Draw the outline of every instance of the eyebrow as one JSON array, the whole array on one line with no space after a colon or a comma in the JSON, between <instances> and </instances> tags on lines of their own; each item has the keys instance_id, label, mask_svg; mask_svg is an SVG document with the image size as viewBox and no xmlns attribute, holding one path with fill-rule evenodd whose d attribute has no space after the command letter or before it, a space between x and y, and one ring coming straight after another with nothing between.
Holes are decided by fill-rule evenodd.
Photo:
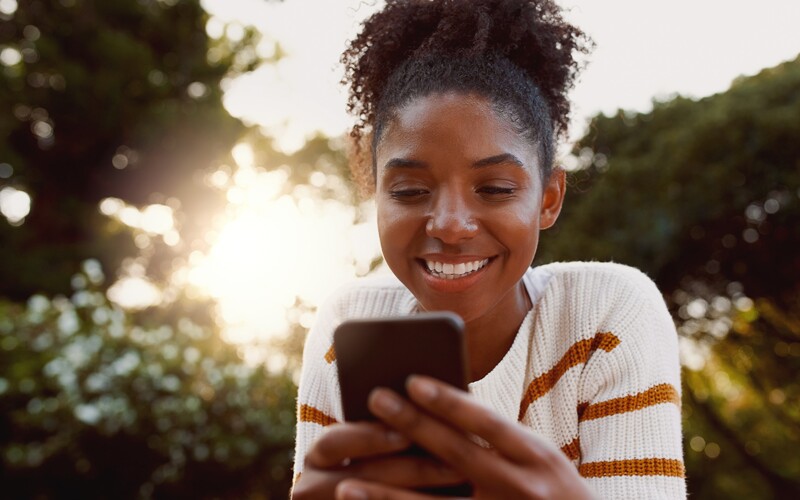
<instances>
[{"instance_id":1,"label":"eyebrow","mask_svg":"<svg viewBox=\"0 0 800 500\"><path fill-rule=\"evenodd\" d=\"M507 163L511 163L524 168L524 163L514 155L509 153L497 155L478 160L472 164L472 168L482 168ZM384 166L385 170L400 168L407 168L416 169L427 168L428 164L422 161L410 159L396 158L391 158Z\"/></svg>"},{"instance_id":2,"label":"eyebrow","mask_svg":"<svg viewBox=\"0 0 800 500\"><path fill-rule=\"evenodd\" d=\"M417 160L406 159L400 158L392 158L384 165L384 169L386 170L398 168L409 168L416 169L425 168L429 165L427 163Z\"/></svg>"},{"instance_id":3,"label":"eyebrow","mask_svg":"<svg viewBox=\"0 0 800 500\"><path fill-rule=\"evenodd\" d=\"M508 153L497 155L479 160L473 163L473 168L480 168L502 164L507 163L511 163L524 168L524 163L518 158L512 154Z\"/></svg>"}]
</instances>

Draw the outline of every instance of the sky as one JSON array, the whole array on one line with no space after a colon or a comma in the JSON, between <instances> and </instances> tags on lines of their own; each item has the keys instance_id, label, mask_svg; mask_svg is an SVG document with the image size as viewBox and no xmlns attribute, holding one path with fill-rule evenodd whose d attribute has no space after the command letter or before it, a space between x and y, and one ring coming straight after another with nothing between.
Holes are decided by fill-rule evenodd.
<instances>
[{"instance_id":1,"label":"sky","mask_svg":"<svg viewBox=\"0 0 800 500\"><path fill-rule=\"evenodd\" d=\"M725 90L736 76L755 74L761 69L796 57L800 51L800 0L761 0L758 4L740 0L563 0L558 3L567 10L567 18L589 34L596 44L587 66L571 96L573 103L572 137L579 137L588 118L598 112L613 113L619 108L647 112L653 99L664 99L676 93L694 97L702 97ZM203 0L203 5L213 15L208 32L218 32L227 25L239 23L258 27L266 40L279 42L287 56L278 65L268 65L231 83L225 97L225 105L232 114L250 123L262 125L269 134L277 138L279 147L289 151L299 148L306 137L317 131L330 135L340 135L352 123L344 111L345 93L338 83L342 73L337 61L347 40L357 32L360 23L382 4L375 0L284 0L280 2L260 0Z\"/></svg>"}]
</instances>

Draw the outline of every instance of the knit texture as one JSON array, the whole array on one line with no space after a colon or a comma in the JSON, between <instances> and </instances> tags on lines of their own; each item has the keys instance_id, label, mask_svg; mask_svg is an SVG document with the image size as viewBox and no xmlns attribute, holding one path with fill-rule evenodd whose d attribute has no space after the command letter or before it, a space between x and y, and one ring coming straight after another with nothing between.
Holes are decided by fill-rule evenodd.
<instances>
[{"instance_id":1,"label":"knit texture","mask_svg":"<svg viewBox=\"0 0 800 500\"><path fill-rule=\"evenodd\" d=\"M573 262L550 264L530 269L522 279L534 305L526 316L508 352L487 376L470 384L470 393L478 402L550 440L568 456L599 497L611 499L670 499L686 497L681 434L680 372L676 328L654 283L637 269L617 264ZM305 454L326 426L343 421L332 336L337 325L346 319L410 315L417 311L417 301L394 276L360 279L338 291L319 311L318 318L306 341L298 399L298 418L295 464L295 479L302 471Z\"/></svg>"}]
</instances>

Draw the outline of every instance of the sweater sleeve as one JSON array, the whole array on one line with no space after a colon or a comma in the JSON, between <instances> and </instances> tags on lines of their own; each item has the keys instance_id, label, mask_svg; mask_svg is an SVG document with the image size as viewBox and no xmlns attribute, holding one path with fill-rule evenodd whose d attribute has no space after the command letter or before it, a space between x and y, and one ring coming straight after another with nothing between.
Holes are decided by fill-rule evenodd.
<instances>
[{"instance_id":1,"label":"sweater sleeve","mask_svg":"<svg viewBox=\"0 0 800 500\"><path fill-rule=\"evenodd\" d=\"M328 425L343 421L338 380L332 341L334 330L341 320L341 297L334 296L319 309L315 323L309 332L304 345L301 375L298 392L296 438L294 465L294 483L302 472L306 455L313 442L320 436Z\"/></svg>"},{"instance_id":2,"label":"sweater sleeve","mask_svg":"<svg viewBox=\"0 0 800 500\"><path fill-rule=\"evenodd\" d=\"M599 350L587 361L582 373L578 393L579 471L601 498L618 499L686 499L681 429L681 397L680 370L676 329L662 298L654 283L642 273L629 267L608 282L608 290L614 297L597 330L615 339L616 346L606 352Z\"/></svg>"}]
</instances>

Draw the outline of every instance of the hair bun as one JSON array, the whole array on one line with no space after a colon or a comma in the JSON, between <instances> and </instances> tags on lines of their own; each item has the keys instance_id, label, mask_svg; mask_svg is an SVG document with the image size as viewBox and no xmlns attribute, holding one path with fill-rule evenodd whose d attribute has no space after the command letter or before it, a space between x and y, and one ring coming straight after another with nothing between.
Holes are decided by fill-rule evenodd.
<instances>
[{"instance_id":1,"label":"hair bun","mask_svg":"<svg viewBox=\"0 0 800 500\"><path fill-rule=\"evenodd\" d=\"M346 68L343 83L349 86L348 111L358 119L350 134L356 141L356 153L363 152L363 141L374 123L378 106L392 74L409 60L436 55L473 57L502 55L519 68L538 89L546 103L552 127L557 135L563 135L567 129L570 107L567 94L572 87L581 65L576 59L577 55L588 52L592 44L582 31L564 20L561 9L551 0L387 0L384 8L366 20L359 35L350 42L340 59Z\"/></svg>"}]
</instances>

